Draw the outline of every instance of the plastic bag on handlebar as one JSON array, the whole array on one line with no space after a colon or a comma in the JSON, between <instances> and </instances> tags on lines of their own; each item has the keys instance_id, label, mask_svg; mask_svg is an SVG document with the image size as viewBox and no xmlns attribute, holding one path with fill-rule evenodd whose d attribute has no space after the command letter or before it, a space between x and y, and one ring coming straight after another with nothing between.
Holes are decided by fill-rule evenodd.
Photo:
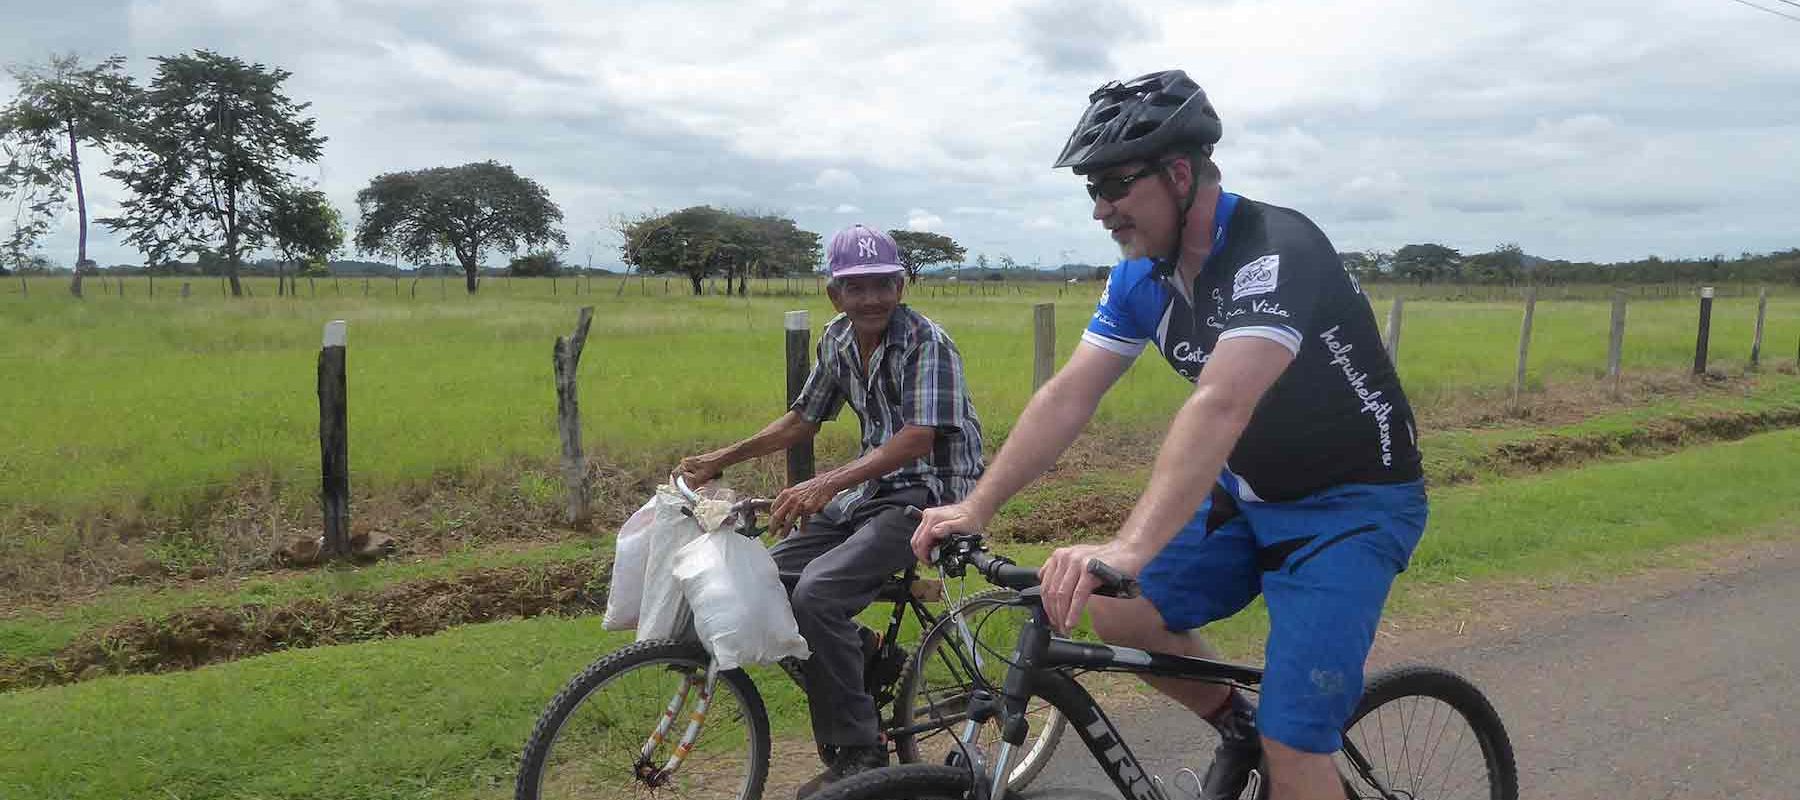
<instances>
[{"instance_id":1,"label":"plastic bag on handlebar","mask_svg":"<svg viewBox=\"0 0 1800 800\"><path fill-rule=\"evenodd\" d=\"M788 657L804 660L811 654L799 631L774 560L760 543L729 530L715 530L683 546L675 555L674 574L691 609L696 632L719 670L733 669L743 665L773 663Z\"/></svg>"},{"instance_id":2,"label":"plastic bag on handlebar","mask_svg":"<svg viewBox=\"0 0 1800 800\"><path fill-rule=\"evenodd\" d=\"M606 606L602 624L605 630L632 630L638 625L644 590L650 541L648 533L655 523L659 499L654 497L648 501L624 523L617 535Z\"/></svg>"},{"instance_id":3,"label":"plastic bag on handlebar","mask_svg":"<svg viewBox=\"0 0 1800 800\"><path fill-rule=\"evenodd\" d=\"M706 522L716 527L728 512L734 496L730 490L714 486L703 487L699 492L702 499L693 510L694 517L683 512L690 504L670 485L665 484L657 488L652 523L642 535L646 538L645 568L640 598L640 613L637 625L637 641L680 637L685 626L682 588L672 573L677 551L703 535Z\"/></svg>"}]
</instances>

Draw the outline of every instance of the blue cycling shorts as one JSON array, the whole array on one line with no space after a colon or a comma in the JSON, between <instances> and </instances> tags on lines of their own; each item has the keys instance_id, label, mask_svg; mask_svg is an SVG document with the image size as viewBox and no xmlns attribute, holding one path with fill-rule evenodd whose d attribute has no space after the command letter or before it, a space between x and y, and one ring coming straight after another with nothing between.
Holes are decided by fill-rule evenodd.
<instances>
[{"instance_id":1,"label":"blue cycling shorts","mask_svg":"<svg viewBox=\"0 0 1800 800\"><path fill-rule=\"evenodd\" d=\"M1265 675L1256 722L1262 734L1303 752L1332 753L1341 747L1341 729L1358 704L1363 686L1363 669L1392 580L1405 569L1426 525L1427 505L1422 481L1389 485L1341 485L1292 502L1244 502L1236 515L1208 530L1209 499L1198 514L1139 574L1141 588L1170 630L1190 630L1237 613L1259 594L1265 595L1272 625L1265 650Z\"/></svg>"}]
</instances>

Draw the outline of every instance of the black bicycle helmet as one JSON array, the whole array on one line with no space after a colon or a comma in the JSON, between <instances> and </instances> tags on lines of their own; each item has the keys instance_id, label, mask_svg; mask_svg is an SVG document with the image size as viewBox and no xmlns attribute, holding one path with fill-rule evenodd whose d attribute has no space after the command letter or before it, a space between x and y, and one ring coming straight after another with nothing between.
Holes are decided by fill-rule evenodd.
<instances>
[{"instance_id":1,"label":"black bicycle helmet","mask_svg":"<svg viewBox=\"0 0 1800 800\"><path fill-rule=\"evenodd\" d=\"M1078 175L1128 161L1149 159L1183 145L1203 145L1210 156L1210 149L1222 136L1221 120L1201 87L1180 69L1147 74L1127 82L1111 81L1089 95L1089 106L1069 138L1054 167L1072 167Z\"/></svg>"}]
</instances>

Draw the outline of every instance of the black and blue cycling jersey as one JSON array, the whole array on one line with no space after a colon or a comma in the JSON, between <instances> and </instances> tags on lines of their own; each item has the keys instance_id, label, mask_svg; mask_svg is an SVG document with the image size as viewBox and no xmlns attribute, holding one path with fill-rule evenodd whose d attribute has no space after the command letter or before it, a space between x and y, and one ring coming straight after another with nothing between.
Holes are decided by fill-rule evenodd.
<instances>
[{"instance_id":1,"label":"black and blue cycling jersey","mask_svg":"<svg viewBox=\"0 0 1800 800\"><path fill-rule=\"evenodd\" d=\"M1295 359L1262 398L1228 460L1220 484L1242 502L1289 502L1343 484L1391 484L1420 480L1421 466L1412 411L1386 352L1369 302L1323 232L1299 212L1222 192L1215 215L1214 247L1188 294L1181 291L1173 271L1148 258L1123 261L1114 268L1082 341L1132 359L1153 341L1170 365L1187 380L1195 382L1220 340L1249 336L1277 342L1294 354Z\"/></svg>"}]
</instances>

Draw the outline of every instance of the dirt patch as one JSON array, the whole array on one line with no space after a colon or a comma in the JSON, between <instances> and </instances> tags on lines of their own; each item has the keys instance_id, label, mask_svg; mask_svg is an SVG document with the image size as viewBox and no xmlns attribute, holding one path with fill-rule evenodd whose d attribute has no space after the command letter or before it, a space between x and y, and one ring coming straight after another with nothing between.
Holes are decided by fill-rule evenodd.
<instances>
[{"instance_id":1,"label":"dirt patch","mask_svg":"<svg viewBox=\"0 0 1800 800\"><path fill-rule=\"evenodd\" d=\"M1525 394L1516 405L1511 401L1510 389L1500 388L1459 393L1429 402L1415 401L1414 409L1423 430L1438 430L1516 426L1522 424L1547 425L1569 425L1609 412L1669 399L1724 393L1746 393L1756 385L1756 376L1734 376L1712 371L1697 379L1685 370L1625 375L1617 382L1604 378L1560 382Z\"/></svg>"},{"instance_id":2,"label":"dirt patch","mask_svg":"<svg viewBox=\"0 0 1800 800\"><path fill-rule=\"evenodd\" d=\"M1759 411L1721 412L1703 416L1685 416L1649 421L1632 430L1582 435L1545 434L1521 441L1498 444L1480 459L1481 466L1503 473L1514 473L1562 467L1608 456L1625 454L1640 455L1670 451L1703 443L1738 440L1761 432L1800 426L1800 407L1786 406ZM1453 483L1472 478L1467 472L1437 477L1441 483Z\"/></svg>"},{"instance_id":3,"label":"dirt patch","mask_svg":"<svg viewBox=\"0 0 1800 800\"><path fill-rule=\"evenodd\" d=\"M997 541L1007 542L1034 543L1107 536L1119 529L1131 510L1134 493L1107 492L1103 489L1090 492L1068 493L1043 500L1028 513L998 517L988 528Z\"/></svg>"},{"instance_id":4,"label":"dirt patch","mask_svg":"<svg viewBox=\"0 0 1800 800\"><path fill-rule=\"evenodd\" d=\"M15 509L0 517L0 571L0 607L18 609L62 605L116 585L171 585L264 572L282 566L275 553L298 537L317 536L322 527L315 484L300 485L270 474L254 474L208 492L180 510L158 511L145 505L67 517L42 509ZM396 558L427 559L473 548L488 549L553 541L615 529L655 487L653 479L592 458L589 475L596 513L588 528L577 531L562 524L562 487L551 465L522 461L476 473L439 475L427 480L358 491L352 499L352 535L385 536L393 541Z\"/></svg>"},{"instance_id":5,"label":"dirt patch","mask_svg":"<svg viewBox=\"0 0 1800 800\"><path fill-rule=\"evenodd\" d=\"M103 675L178 671L280 650L357 642L387 637L427 635L455 625L545 615L577 615L603 609L610 557L530 566L480 570L449 577L406 582L371 591L352 593L328 600L311 598L276 606L197 607L158 617L134 619L83 635L50 658L27 661L0 657L0 691L84 680Z\"/></svg>"}]
</instances>

